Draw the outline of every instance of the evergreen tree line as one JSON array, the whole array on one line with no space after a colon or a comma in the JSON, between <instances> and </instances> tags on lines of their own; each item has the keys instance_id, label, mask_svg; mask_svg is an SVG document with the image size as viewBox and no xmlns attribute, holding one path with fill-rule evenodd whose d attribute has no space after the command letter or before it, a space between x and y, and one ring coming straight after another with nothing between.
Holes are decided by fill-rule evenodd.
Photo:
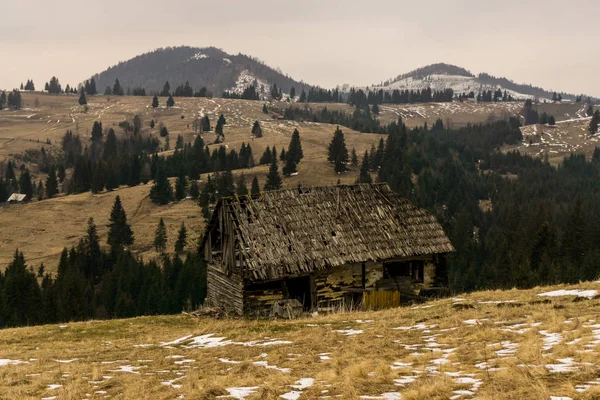
<instances>
[{"instance_id":1,"label":"evergreen tree line","mask_svg":"<svg viewBox=\"0 0 600 400\"><path fill-rule=\"evenodd\" d=\"M446 89L442 91L432 91L430 87L422 90L400 90L396 89L391 91L385 91L381 89L377 91L368 91L365 93L362 89L356 90L353 88L349 91L347 102L351 105L356 106L360 108L364 108L368 105L382 104L386 103L393 104L427 103L428 102L451 102L454 97L454 93L452 89Z\"/></svg>"},{"instance_id":2,"label":"evergreen tree line","mask_svg":"<svg viewBox=\"0 0 600 400\"><path fill-rule=\"evenodd\" d=\"M600 176L600 148L589 161L582 155L570 155L559 168L551 166L546 159L533 158L516 152L503 153L497 150L503 145L521 141L518 118L481 125L473 125L454 130L440 129L429 131L422 129L408 129L399 121L396 130L390 133L384 145L375 149L376 159L367 154L363 159L359 181L369 181L374 173L376 181L387 182L398 194L437 214L456 250L448 256L448 275L450 287L458 292L487 289L520 287L525 288L543 284L572 283L581 280L597 279L600 273L600 187L597 183ZM491 201L491 208L481 206L482 199ZM506 178L508 173L516 175L517 179Z\"/></svg>"},{"instance_id":3,"label":"evergreen tree line","mask_svg":"<svg viewBox=\"0 0 600 400\"><path fill-rule=\"evenodd\" d=\"M18 89L14 89L11 91L9 91L8 96L3 90L0 94L0 110L4 109L5 104L7 108L12 109L21 109L22 104L21 93Z\"/></svg>"},{"instance_id":4,"label":"evergreen tree line","mask_svg":"<svg viewBox=\"0 0 600 400\"><path fill-rule=\"evenodd\" d=\"M238 153L235 149L229 150L222 146L215 148L211 151L199 135L192 144L184 144L182 136L178 137L175 153L166 157L159 157L156 153L159 147L159 141L155 137L142 136L139 131L142 122L134 118L134 123L123 128L133 133L125 138L118 139L113 129L109 128L105 137L101 122L95 122L92 131L91 145L83 149L79 136L67 131L63 137L62 146L65 155L64 163L51 166L50 177L58 176L58 181L63 184L65 168L74 168L71 178L64 185L66 193L79 193L89 191L96 193L117 188L121 185L135 186L141 183L145 184L162 176L165 180L169 177L185 177L186 181L195 182L200 178L200 174L221 171L251 168L255 165L251 145L243 142ZM174 196L168 196L167 200L163 197L159 203L166 204ZM184 195L176 199L184 198L190 189L186 182ZM62 177L57 175L63 170ZM163 126L164 131L169 132ZM164 192L168 194L168 188Z\"/></svg>"},{"instance_id":5,"label":"evergreen tree line","mask_svg":"<svg viewBox=\"0 0 600 400\"><path fill-rule=\"evenodd\" d=\"M180 313L183 309L194 309L202 303L206 293L205 266L196 253L188 253L184 261L177 255L171 257L163 256L160 267L156 261L144 262L135 256L126 248L133 243L133 233L127 222L125 213L117 196L111 214L108 241L111 250L102 251L96 227L92 218L88 222L86 233L77 246L62 251L57 273L53 276L46 272L43 263L36 271L27 265L23 253L16 250L12 261L4 272L0 274L0 328L95 319L122 318L143 315L170 314Z\"/></svg>"}]
</instances>

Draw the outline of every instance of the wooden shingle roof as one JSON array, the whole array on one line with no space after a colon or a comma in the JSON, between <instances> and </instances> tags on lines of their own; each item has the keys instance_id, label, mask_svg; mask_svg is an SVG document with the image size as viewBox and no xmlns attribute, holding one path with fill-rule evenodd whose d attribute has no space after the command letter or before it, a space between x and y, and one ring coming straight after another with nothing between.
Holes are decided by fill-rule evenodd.
<instances>
[{"instance_id":1,"label":"wooden shingle roof","mask_svg":"<svg viewBox=\"0 0 600 400\"><path fill-rule=\"evenodd\" d=\"M229 216L235 219L235 225L245 247L246 275L251 281L271 280L351 263L383 260L393 258L447 253L454 250L442 228L434 216L393 193L387 184L359 184L299 189L289 189L267 192L256 198L227 198L220 201L217 207L225 207Z\"/></svg>"}]
</instances>

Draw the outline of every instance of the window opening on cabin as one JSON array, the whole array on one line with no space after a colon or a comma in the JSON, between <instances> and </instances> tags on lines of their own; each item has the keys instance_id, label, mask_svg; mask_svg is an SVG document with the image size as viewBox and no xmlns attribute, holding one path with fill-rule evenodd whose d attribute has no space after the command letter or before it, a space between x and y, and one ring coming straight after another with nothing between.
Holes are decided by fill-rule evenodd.
<instances>
[{"instance_id":1,"label":"window opening on cabin","mask_svg":"<svg viewBox=\"0 0 600 400\"><path fill-rule=\"evenodd\" d=\"M423 283L424 279L424 262L419 260L411 260L413 261L395 262L385 262L384 275L385 277L394 279L399 278L406 278L411 279L413 283Z\"/></svg>"}]
</instances>

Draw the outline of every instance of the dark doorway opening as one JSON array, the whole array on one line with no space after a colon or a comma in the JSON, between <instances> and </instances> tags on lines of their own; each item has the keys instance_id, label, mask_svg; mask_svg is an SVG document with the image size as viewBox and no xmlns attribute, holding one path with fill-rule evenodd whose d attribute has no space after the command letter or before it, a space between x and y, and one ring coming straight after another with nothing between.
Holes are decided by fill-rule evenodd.
<instances>
[{"instance_id":1,"label":"dark doorway opening","mask_svg":"<svg viewBox=\"0 0 600 400\"><path fill-rule=\"evenodd\" d=\"M303 306L303 311L310 311L313 306L313 296L312 292L313 282L311 276L303 276L300 277L288 279L284 281L284 294L286 298L293 299L297 299Z\"/></svg>"}]
</instances>

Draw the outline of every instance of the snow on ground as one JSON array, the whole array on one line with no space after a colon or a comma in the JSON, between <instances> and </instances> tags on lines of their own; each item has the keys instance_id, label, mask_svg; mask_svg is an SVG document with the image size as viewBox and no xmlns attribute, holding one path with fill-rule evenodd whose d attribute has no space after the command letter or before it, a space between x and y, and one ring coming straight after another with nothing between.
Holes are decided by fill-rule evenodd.
<instances>
[{"instance_id":1,"label":"snow on ground","mask_svg":"<svg viewBox=\"0 0 600 400\"><path fill-rule=\"evenodd\" d=\"M224 389L229 393L229 395L219 396L216 397L218 398L233 398L237 399L242 400L254 393L260 388L255 386L253 387L236 387L228 388Z\"/></svg>"},{"instance_id":2,"label":"snow on ground","mask_svg":"<svg viewBox=\"0 0 600 400\"><path fill-rule=\"evenodd\" d=\"M598 290L566 290L562 289L564 290L559 290L538 294L538 296L557 297L565 296L569 296L584 297L590 299L598 295Z\"/></svg>"},{"instance_id":3,"label":"snow on ground","mask_svg":"<svg viewBox=\"0 0 600 400\"><path fill-rule=\"evenodd\" d=\"M395 81L385 86L374 86L369 88L372 90L378 90L383 89L384 91L403 90L421 90L429 88L433 91L441 91L451 88L455 94L467 94L473 91L476 96L479 92L492 90L492 93L498 89L505 91L516 99L532 99L536 96L519 93L515 91L506 89L499 85L482 84L477 77L457 75L437 74L433 74L420 78L409 77ZM544 97L539 100L544 100Z\"/></svg>"}]
</instances>

